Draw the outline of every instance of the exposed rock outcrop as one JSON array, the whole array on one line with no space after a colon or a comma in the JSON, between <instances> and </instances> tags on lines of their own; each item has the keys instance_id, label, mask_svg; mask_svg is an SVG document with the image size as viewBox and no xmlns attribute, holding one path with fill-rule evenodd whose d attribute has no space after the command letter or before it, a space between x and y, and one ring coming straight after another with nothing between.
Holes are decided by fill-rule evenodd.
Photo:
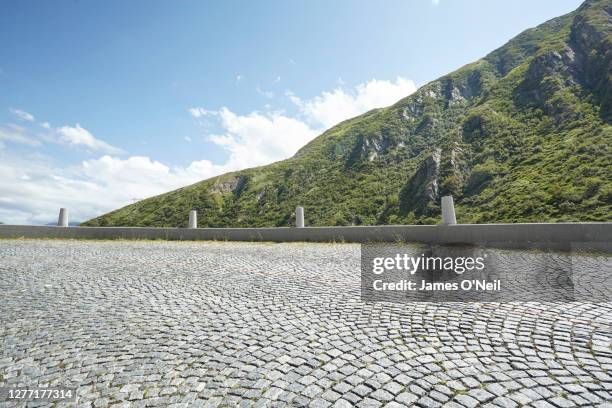
<instances>
[{"instance_id":1,"label":"exposed rock outcrop","mask_svg":"<svg viewBox=\"0 0 612 408\"><path fill-rule=\"evenodd\" d=\"M428 205L435 203L438 199L438 189L439 191L438 179L441 156L441 149L436 149L421 162L413 176L409 180L400 192L399 196L400 206L400 212L404 214L413 208L417 215L427 214Z\"/></svg>"},{"instance_id":2,"label":"exposed rock outcrop","mask_svg":"<svg viewBox=\"0 0 612 408\"><path fill-rule=\"evenodd\" d=\"M238 197L244 189L248 181L248 177L243 175L242 175L229 178L225 177L224 179L219 178L216 183L212 185L209 189L210 193L217 193L224 194L233 193Z\"/></svg>"}]
</instances>

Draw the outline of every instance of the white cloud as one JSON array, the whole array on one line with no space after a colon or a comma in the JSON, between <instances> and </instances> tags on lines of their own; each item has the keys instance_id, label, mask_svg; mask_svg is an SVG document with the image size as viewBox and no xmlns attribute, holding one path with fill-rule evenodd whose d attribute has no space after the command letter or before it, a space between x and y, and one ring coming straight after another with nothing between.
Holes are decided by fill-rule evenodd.
<instances>
[{"instance_id":1,"label":"white cloud","mask_svg":"<svg viewBox=\"0 0 612 408\"><path fill-rule=\"evenodd\" d=\"M36 121L33 115L25 111L19 109L9 108L9 111L19 119L25 121L32 122Z\"/></svg>"},{"instance_id":2,"label":"white cloud","mask_svg":"<svg viewBox=\"0 0 612 408\"><path fill-rule=\"evenodd\" d=\"M291 102L298 106L302 106L302 100L291 91L286 91L285 94L285 96L289 98Z\"/></svg>"},{"instance_id":3,"label":"white cloud","mask_svg":"<svg viewBox=\"0 0 612 408\"><path fill-rule=\"evenodd\" d=\"M26 129L20 126L14 124L10 124L6 126L0 127L0 143L9 142L26 145L33 146L38 146L42 143L38 140L33 138L28 134Z\"/></svg>"},{"instance_id":4,"label":"white cloud","mask_svg":"<svg viewBox=\"0 0 612 408\"><path fill-rule=\"evenodd\" d=\"M267 98L273 98L274 96L274 92L270 91L264 90L259 86L257 86L256 89L257 92L261 95Z\"/></svg>"},{"instance_id":5,"label":"white cloud","mask_svg":"<svg viewBox=\"0 0 612 408\"><path fill-rule=\"evenodd\" d=\"M303 101L291 93L286 94L293 101L311 121L322 125L326 129L342 121L353 117L372 109L387 106L392 104L416 91L416 86L413 81L398 76L395 82L390 81L373 79L365 83L357 85L353 91L347 91L342 88L337 88L332 91L325 92L308 101Z\"/></svg>"},{"instance_id":6,"label":"white cloud","mask_svg":"<svg viewBox=\"0 0 612 408\"><path fill-rule=\"evenodd\" d=\"M243 116L235 114L225 107L219 111L220 124L226 132L222 135L214 135L209 137L212 142L224 148L229 153L229 157L224 166L228 171L265 164L289 157L293 154L302 146L317 135L317 131L312 129L302 121L276 113L263 113L254 112Z\"/></svg>"},{"instance_id":7,"label":"white cloud","mask_svg":"<svg viewBox=\"0 0 612 408\"><path fill-rule=\"evenodd\" d=\"M55 221L60 207L69 207L72 221L83 221L131 203L136 199L142 199L169 191L213 176L225 172L224 167L215 165L208 160L196 161L185 167L171 167L146 157L134 156L124 159L106 155L99 158L85 161L79 165L71 167L57 167L46 158L38 155L25 158L12 157L4 153L0 158L0 221L5 223L26 224L44 224Z\"/></svg>"},{"instance_id":8,"label":"white cloud","mask_svg":"<svg viewBox=\"0 0 612 408\"><path fill-rule=\"evenodd\" d=\"M209 110L199 107L194 107L196 108L191 108L188 110L191 116L195 118L200 118L204 116L216 115L216 111Z\"/></svg>"},{"instance_id":9,"label":"white cloud","mask_svg":"<svg viewBox=\"0 0 612 408\"><path fill-rule=\"evenodd\" d=\"M185 168L179 167L170 167L158 161L151 160L148 156L133 156L123 159L106 155L96 159L87 160L82 163L81 169L83 174L100 185L106 187L110 190L116 190L120 184L123 190L131 195L135 194L139 198L144 198L185 185L190 184L215 175L216 168L213 164L206 160L194 162Z\"/></svg>"},{"instance_id":10,"label":"white cloud","mask_svg":"<svg viewBox=\"0 0 612 408\"><path fill-rule=\"evenodd\" d=\"M60 127L56 131L60 138L59 141L66 144L76 146L84 146L95 151L102 151L114 154L121 154L123 151L101 140L96 138L86 129L82 127L77 123L75 127L67 126Z\"/></svg>"},{"instance_id":11,"label":"white cloud","mask_svg":"<svg viewBox=\"0 0 612 408\"><path fill-rule=\"evenodd\" d=\"M115 147L101 140L96 138L86 129L77 124L73 127L67 126L60 127L51 132L40 133L37 137L32 136L32 130L15 124L9 124L4 126L0 126L0 147L4 147L4 142L9 142L34 146L39 146L44 142L56 143L74 146L83 146L95 151L100 151L113 154L119 154L124 152L120 149ZM34 121L34 117L26 112L18 110L10 109L14 114L22 119L30 122ZM47 122L40 122L39 125L46 130L51 130L51 125Z\"/></svg>"},{"instance_id":12,"label":"white cloud","mask_svg":"<svg viewBox=\"0 0 612 408\"><path fill-rule=\"evenodd\" d=\"M192 141L191 137L187 136L184 136L184 140L190 143L192 142Z\"/></svg>"},{"instance_id":13,"label":"white cloud","mask_svg":"<svg viewBox=\"0 0 612 408\"><path fill-rule=\"evenodd\" d=\"M432 4L437 5L440 3L440 0L432 0Z\"/></svg>"},{"instance_id":14,"label":"white cloud","mask_svg":"<svg viewBox=\"0 0 612 408\"><path fill-rule=\"evenodd\" d=\"M235 81L237 84L241 82L244 78L244 76L240 74L236 75Z\"/></svg>"}]
</instances>

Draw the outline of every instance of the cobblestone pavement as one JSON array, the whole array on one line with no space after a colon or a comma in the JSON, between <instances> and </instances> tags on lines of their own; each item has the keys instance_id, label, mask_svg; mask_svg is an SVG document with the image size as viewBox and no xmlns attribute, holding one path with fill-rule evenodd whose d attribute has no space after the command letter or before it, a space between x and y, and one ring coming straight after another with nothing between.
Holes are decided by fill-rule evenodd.
<instances>
[{"instance_id":1,"label":"cobblestone pavement","mask_svg":"<svg viewBox=\"0 0 612 408\"><path fill-rule=\"evenodd\" d=\"M396 407L407 406L438 407L515 406L557 407L610 405L612 388L611 320L612 304L567 303L563 304L521 303L364 303L360 301L359 245L150 242L120 242L0 240L0 386L23 385L78 385L79 407L133 406L210 407L225 406Z\"/></svg>"}]
</instances>

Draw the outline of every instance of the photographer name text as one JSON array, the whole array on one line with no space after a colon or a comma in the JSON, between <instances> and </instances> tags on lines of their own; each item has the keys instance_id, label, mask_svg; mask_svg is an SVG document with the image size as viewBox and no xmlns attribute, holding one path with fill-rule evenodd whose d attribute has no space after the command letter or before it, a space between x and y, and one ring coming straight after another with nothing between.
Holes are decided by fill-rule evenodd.
<instances>
[{"instance_id":1,"label":"photographer name text","mask_svg":"<svg viewBox=\"0 0 612 408\"><path fill-rule=\"evenodd\" d=\"M459 282L433 282L423 281L419 282L406 280L402 280L394 282L386 282L382 280L373 280L373 289L377 291L472 291L501 291L501 280L495 280L491 281L483 280L473 280L465 279Z\"/></svg>"}]
</instances>

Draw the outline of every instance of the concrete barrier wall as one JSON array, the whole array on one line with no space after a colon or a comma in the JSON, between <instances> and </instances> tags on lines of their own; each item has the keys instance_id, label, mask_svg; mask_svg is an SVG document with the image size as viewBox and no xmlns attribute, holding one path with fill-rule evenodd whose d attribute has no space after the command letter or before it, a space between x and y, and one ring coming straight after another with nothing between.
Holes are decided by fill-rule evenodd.
<instances>
[{"instance_id":1,"label":"concrete barrier wall","mask_svg":"<svg viewBox=\"0 0 612 408\"><path fill-rule=\"evenodd\" d=\"M547 224L528 223L524 224L476 224L389 226L314 227L296 228L285 227L275 228L199 228L195 229L179 228L117 227L68 227L0 225L0 238L59 238L82 239L153 239L176 240L214 240L292 242L299 241L324 242L414 242L440 244L461 244L482 245L498 247L570 249L575 248L594 249L612 252L612 223L567 223Z\"/></svg>"}]
</instances>

